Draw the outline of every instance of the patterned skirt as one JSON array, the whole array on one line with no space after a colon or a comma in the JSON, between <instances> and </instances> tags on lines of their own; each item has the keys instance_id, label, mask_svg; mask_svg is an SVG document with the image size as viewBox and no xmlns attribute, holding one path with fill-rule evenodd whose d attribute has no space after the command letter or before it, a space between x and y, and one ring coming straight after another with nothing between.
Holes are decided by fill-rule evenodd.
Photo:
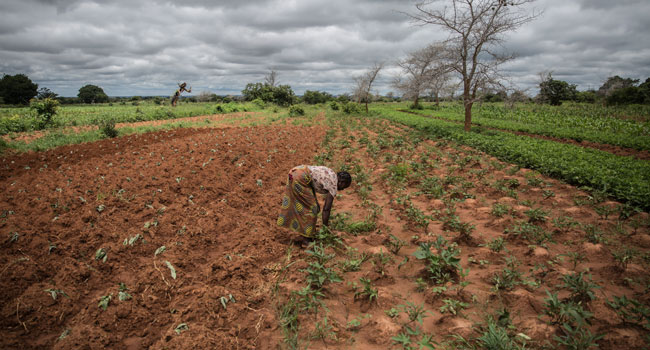
<instances>
[{"instance_id":1,"label":"patterned skirt","mask_svg":"<svg viewBox=\"0 0 650 350\"><path fill-rule=\"evenodd\" d=\"M313 237L318 213L319 213L319 208L317 200L311 186L311 177L310 172L307 166L303 165L294 168L289 172L287 185L281 204L281 211L278 217L277 222L278 226L287 227L307 237Z\"/></svg>"}]
</instances>

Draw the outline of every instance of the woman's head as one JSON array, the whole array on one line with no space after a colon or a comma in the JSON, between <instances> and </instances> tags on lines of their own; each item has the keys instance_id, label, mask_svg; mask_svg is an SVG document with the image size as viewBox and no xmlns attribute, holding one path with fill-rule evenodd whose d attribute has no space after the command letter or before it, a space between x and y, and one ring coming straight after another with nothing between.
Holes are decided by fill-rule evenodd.
<instances>
[{"instance_id":1,"label":"woman's head","mask_svg":"<svg viewBox=\"0 0 650 350\"><path fill-rule=\"evenodd\" d=\"M351 176L348 172L343 171L337 173L337 179L338 181L337 186L337 190L342 190L350 186L350 185L352 181Z\"/></svg>"},{"instance_id":2,"label":"woman's head","mask_svg":"<svg viewBox=\"0 0 650 350\"><path fill-rule=\"evenodd\" d=\"M186 82L181 83L183 84L179 84L180 89L181 88L185 88L186 86Z\"/></svg>"}]
</instances>

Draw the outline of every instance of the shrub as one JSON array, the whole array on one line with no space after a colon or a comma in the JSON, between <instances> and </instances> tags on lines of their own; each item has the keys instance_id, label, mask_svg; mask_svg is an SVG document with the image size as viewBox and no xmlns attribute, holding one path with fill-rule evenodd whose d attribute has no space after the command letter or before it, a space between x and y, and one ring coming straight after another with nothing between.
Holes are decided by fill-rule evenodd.
<instances>
[{"instance_id":1,"label":"shrub","mask_svg":"<svg viewBox=\"0 0 650 350\"><path fill-rule=\"evenodd\" d=\"M330 108L335 111L338 111L340 109L339 105L336 101L332 101L330 104Z\"/></svg>"},{"instance_id":2,"label":"shrub","mask_svg":"<svg viewBox=\"0 0 650 350\"><path fill-rule=\"evenodd\" d=\"M113 118L104 116L106 117L99 119L95 124L97 124L99 128L101 133L106 137L111 138L118 137L119 133L115 126L115 121Z\"/></svg>"},{"instance_id":3,"label":"shrub","mask_svg":"<svg viewBox=\"0 0 650 350\"><path fill-rule=\"evenodd\" d=\"M289 109L289 115L293 117L298 116L304 116L305 114L305 112L302 106L298 105L291 105Z\"/></svg>"},{"instance_id":4,"label":"shrub","mask_svg":"<svg viewBox=\"0 0 650 350\"><path fill-rule=\"evenodd\" d=\"M251 102L258 107L258 108L263 109L265 108L266 104L262 99L258 98L255 99Z\"/></svg>"},{"instance_id":5,"label":"shrub","mask_svg":"<svg viewBox=\"0 0 650 350\"><path fill-rule=\"evenodd\" d=\"M52 117L56 115L59 104L57 100L50 98L44 98L46 99L38 100L32 99L30 102L30 108L36 112L38 116L38 128L41 129L46 127L51 123Z\"/></svg>"},{"instance_id":6,"label":"shrub","mask_svg":"<svg viewBox=\"0 0 650 350\"><path fill-rule=\"evenodd\" d=\"M360 113L360 108L358 104L354 103L345 103L344 105L343 103L342 109L345 114L353 114Z\"/></svg>"}]
</instances>

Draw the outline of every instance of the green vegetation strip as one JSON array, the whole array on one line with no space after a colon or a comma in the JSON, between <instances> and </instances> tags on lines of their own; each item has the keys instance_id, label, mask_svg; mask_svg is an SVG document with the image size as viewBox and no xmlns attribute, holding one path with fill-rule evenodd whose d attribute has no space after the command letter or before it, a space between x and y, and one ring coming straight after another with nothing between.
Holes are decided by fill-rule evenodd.
<instances>
[{"instance_id":1,"label":"green vegetation strip","mask_svg":"<svg viewBox=\"0 0 650 350\"><path fill-rule=\"evenodd\" d=\"M594 190L602 191L617 199L642 208L646 211L650 210L650 163L628 157L616 156L606 152L522 136L514 135L506 132L488 131L475 128L469 133L463 131L462 126L455 123L422 117L379 107L381 117L407 125L426 132L430 136L447 138L472 147L497 157L502 160L524 167L534 169L545 175L563 180L573 185L587 187Z\"/></svg>"},{"instance_id":2,"label":"green vegetation strip","mask_svg":"<svg viewBox=\"0 0 650 350\"><path fill-rule=\"evenodd\" d=\"M623 119L614 116L631 117L645 111L650 114L647 110L640 111L630 106L626 109L609 107L608 108L597 105L576 104L564 106L535 105L531 104L519 105L512 109L496 104L486 104L474 108L472 123L481 126L528 133L558 138L572 139L579 142L583 140L642 150L650 150L650 121L638 121ZM437 108L433 106L423 110L410 110L420 115L429 116L460 122L464 122L464 111L462 105L446 103Z\"/></svg>"},{"instance_id":3,"label":"green vegetation strip","mask_svg":"<svg viewBox=\"0 0 650 350\"><path fill-rule=\"evenodd\" d=\"M107 120L117 123L127 123L158 120L166 120L198 116L238 112L257 111L263 109L253 103L226 103L226 104L210 103L191 103L181 104L175 107L155 105L150 103L123 105L102 104L96 105L82 105L62 106L52 118L50 123L45 126L41 125L41 120L38 116L36 111L28 107L18 108L0 108L0 136L14 132L22 132L71 126L98 125Z\"/></svg>"}]
</instances>

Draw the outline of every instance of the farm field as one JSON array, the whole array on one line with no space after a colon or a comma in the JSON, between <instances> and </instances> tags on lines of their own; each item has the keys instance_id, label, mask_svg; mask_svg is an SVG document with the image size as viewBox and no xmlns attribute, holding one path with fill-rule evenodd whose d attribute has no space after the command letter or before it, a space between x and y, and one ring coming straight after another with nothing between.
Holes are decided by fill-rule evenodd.
<instances>
[{"instance_id":1,"label":"farm field","mask_svg":"<svg viewBox=\"0 0 650 350\"><path fill-rule=\"evenodd\" d=\"M506 107L503 103L486 103L477 105L472 120L475 125L560 139L565 139L580 142L584 141L628 148L635 150L646 151L650 150L650 109L645 106L615 106L605 107L594 104L587 104L569 103L564 106L554 106L534 104L516 104L511 108ZM412 110L413 113L425 116L435 116L440 119L459 122L464 121L464 113L462 105L457 103L444 103L439 107L432 106L427 110Z\"/></svg>"},{"instance_id":2,"label":"farm field","mask_svg":"<svg viewBox=\"0 0 650 350\"><path fill-rule=\"evenodd\" d=\"M496 343L512 348L558 348L597 343L601 349L643 349L650 339L650 279L646 273L650 260L650 217L647 213L608 199L604 191L587 192L543 174L562 178L560 173L545 172L544 163L529 163L535 171L505 157L487 143L457 137L447 128L414 122L410 114L380 110L369 117L348 116L328 110L303 117L219 117L205 127L162 130L0 158L0 227L5 238L0 256L2 295L1 348L179 349L196 348L251 349L303 348L316 349L463 349L486 348ZM303 248L293 243L296 235L274 225L289 168L305 162L349 170L355 181L334 201L331 230L321 230L315 244Z\"/></svg>"}]
</instances>

